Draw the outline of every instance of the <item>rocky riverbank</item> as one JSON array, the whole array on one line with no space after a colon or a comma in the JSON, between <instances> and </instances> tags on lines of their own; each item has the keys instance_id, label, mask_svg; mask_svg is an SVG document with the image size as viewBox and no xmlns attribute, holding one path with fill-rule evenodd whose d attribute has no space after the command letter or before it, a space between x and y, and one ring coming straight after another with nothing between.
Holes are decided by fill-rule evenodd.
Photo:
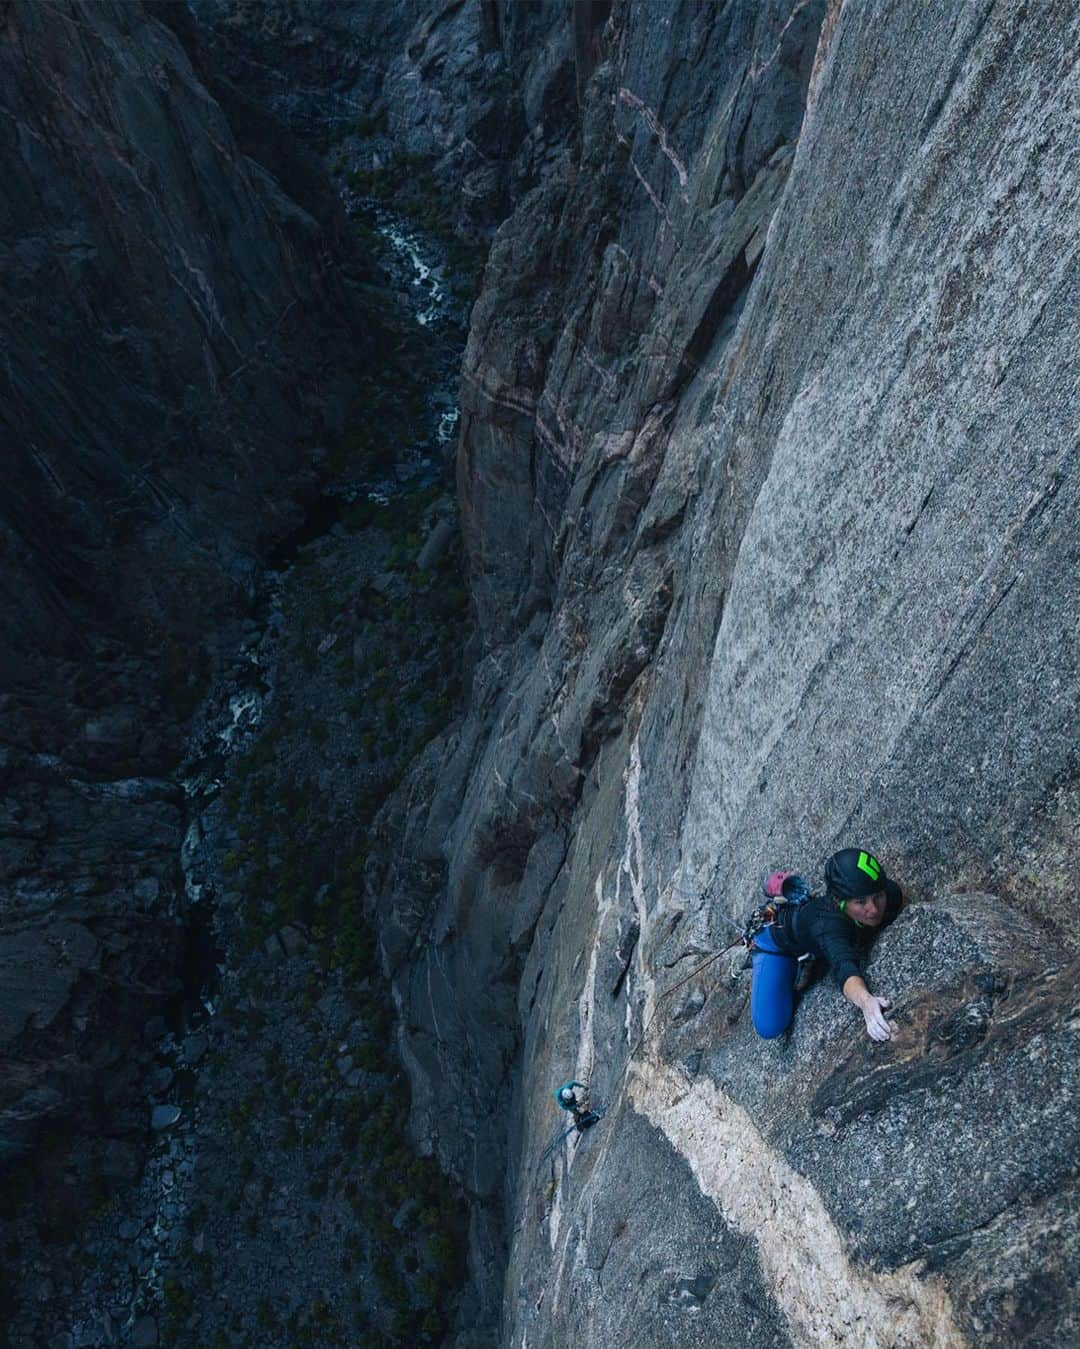
<instances>
[{"instance_id":1,"label":"rocky riverbank","mask_svg":"<svg viewBox=\"0 0 1080 1349\"><path fill-rule=\"evenodd\" d=\"M33 1210L8 1228L23 1269L39 1269L42 1294L9 1315L12 1344L249 1344L272 1332L296 1344L440 1342L460 1282L465 1213L433 1162L415 1154L404 1138L410 1093L394 1047L395 1013L363 910L366 860L381 847L373 823L378 807L411 758L461 708L461 626L467 621L454 505L437 484L386 492L386 483L320 540L304 545L295 563L271 578L266 625L201 712L201 751L183 768L195 802L183 848L187 889L195 907L213 908L213 927L201 933L215 978L197 989L174 1032L150 1021L143 1032L155 1057L144 1122L158 1137L140 1179L103 1195L101 1212L42 1243Z\"/></svg>"}]
</instances>

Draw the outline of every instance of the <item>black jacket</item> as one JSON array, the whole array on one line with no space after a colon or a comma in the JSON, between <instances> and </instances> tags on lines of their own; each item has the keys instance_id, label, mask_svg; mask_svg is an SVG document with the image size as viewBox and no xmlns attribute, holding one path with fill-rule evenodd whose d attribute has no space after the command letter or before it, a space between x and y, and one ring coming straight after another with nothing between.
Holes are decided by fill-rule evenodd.
<instances>
[{"instance_id":1,"label":"black jacket","mask_svg":"<svg viewBox=\"0 0 1080 1349\"><path fill-rule=\"evenodd\" d=\"M780 906L778 919L772 930L777 946L788 954L797 955L810 953L827 961L834 979L841 990L848 977L862 974L860 962L873 935L895 919L903 904L903 894L899 885L887 879L885 883L886 906L882 922L875 928L861 927L843 914L832 900L816 894L800 906Z\"/></svg>"}]
</instances>

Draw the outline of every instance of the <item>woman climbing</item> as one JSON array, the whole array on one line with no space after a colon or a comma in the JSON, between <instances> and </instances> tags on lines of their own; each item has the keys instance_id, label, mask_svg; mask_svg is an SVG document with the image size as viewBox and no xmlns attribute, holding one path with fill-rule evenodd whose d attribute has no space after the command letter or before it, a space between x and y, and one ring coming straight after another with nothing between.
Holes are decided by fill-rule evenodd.
<instances>
[{"instance_id":1,"label":"woman climbing","mask_svg":"<svg viewBox=\"0 0 1080 1349\"><path fill-rule=\"evenodd\" d=\"M576 1081L569 1081L557 1089L554 1094L560 1108L571 1113L578 1132L583 1132L597 1122L604 1112L591 1109L588 1103L588 1091L584 1083ZM583 1095L579 1098L577 1094L579 1089Z\"/></svg>"},{"instance_id":2,"label":"woman climbing","mask_svg":"<svg viewBox=\"0 0 1080 1349\"><path fill-rule=\"evenodd\" d=\"M763 910L769 916L750 939L752 967L751 1014L755 1029L762 1038L775 1039L789 1027L794 1011L795 982L800 957L826 960L845 998L862 1012L869 1036L876 1041L890 1040L892 1029L884 1013L890 999L870 993L860 971L859 959L875 932L893 921L904 902L900 886L887 878L880 862L867 851L851 848L834 853L825 864L826 895L811 895L805 881L794 873L779 871L767 876L763 887L768 899L783 901Z\"/></svg>"}]
</instances>

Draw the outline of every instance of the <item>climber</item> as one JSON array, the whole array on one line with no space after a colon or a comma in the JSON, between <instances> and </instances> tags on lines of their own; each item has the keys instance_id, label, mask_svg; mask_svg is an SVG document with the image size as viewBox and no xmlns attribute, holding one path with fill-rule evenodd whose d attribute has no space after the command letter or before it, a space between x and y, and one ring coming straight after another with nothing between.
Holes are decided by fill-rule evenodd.
<instances>
[{"instance_id":1,"label":"climber","mask_svg":"<svg viewBox=\"0 0 1080 1349\"><path fill-rule=\"evenodd\" d=\"M576 1128L581 1132L595 1124L603 1115L589 1108L586 1085L577 1081L569 1081L558 1088L554 1094L559 1107L572 1114ZM578 1088L583 1094L580 1100L577 1095Z\"/></svg>"},{"instance_id":2,"label":"climber","mask_svg":"<svg viewBox=\"0 0 1080 1349\"><path fill-rule=\"evenodd\" d=\"M884 1014L890 999L872 994L860 973L859 959L874 932L895 920L904 899L900 886L887 878L880 862L865 850L850 848L834 853L825 864L826 895L812 895L805 881L794 873L779 871L766 877L763 888L767 898L780 901L764 909L766 923L755 930L749 941L752 964L751 987L751 1018L760 1037L774 1039L785 1031L793 1018L796 975L800 959L820 959L827 962L845 998L862 1012L868 1034L874 1041L889 1041L893 1029Z\"/></svg>"}]
</instances>

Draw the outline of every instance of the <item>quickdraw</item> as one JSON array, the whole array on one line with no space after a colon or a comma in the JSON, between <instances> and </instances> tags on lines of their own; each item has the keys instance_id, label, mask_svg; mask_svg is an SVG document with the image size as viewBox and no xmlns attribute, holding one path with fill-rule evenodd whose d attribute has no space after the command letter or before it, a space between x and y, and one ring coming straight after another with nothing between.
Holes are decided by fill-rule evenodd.
<instances>
[{"instance_id":1,"label":"quickdraw","mask_svg":"<svg viewBox=\"0 0 1080 1349\"><path fill-rule=\"evenodd\" d=\"M781 873L777 875L783 878L782 895L768 899L751 912L744 929L743 940L748 949L753 949L755 937L765 928L778 922L782 911L797 909L812 898L809 887L803 878L792 873ZM765 885L774 878L766 878Z\"/></svg>"},{"instance_id":2,"label":"quickdraw","mask_svg":"<svg viewBox=\"0 0 1080 1349\"><path fill-rule=\"evenodd\" d=\"M770 901L757 907L750 915L744 928L741 939L748 949L752 947L754 938L766 927L775 923L779 917L780 905L774 901Z\"/></svg>"}]
</instances>

